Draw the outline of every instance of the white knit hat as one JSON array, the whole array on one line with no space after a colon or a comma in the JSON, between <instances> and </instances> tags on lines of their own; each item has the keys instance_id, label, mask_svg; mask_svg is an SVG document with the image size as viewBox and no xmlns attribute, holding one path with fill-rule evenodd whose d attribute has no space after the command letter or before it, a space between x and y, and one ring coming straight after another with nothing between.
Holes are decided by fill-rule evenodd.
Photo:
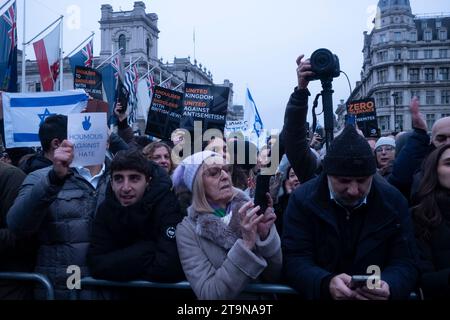
<instances>
[{"instance_id":1,"label":"white knit hat","mask_svg":"<svg viewBox=\"0 0 450 320\"><path fill-rule=\"evenodd\" d=\"M381 146L386 145L387 145L391 146L395 148L396 146L395 140L393 138L389 137L382 137L376 142L375 149L376 149Z\"/></svg>"},{"instance_id":2,"label":"white knit hat","mask_svg":"<svg viewBox=\"0 0 450 320\"><path fill-rule=\"evenodd\" d=\"M173 174L172 179L175 187L178 187L184 185L192 192L195 178L199 169L206 159L213 157L218 157L223 158L220 154L210 151L203 151L195 154L186 158L177 168Z\"/></svg>"}]
</instances>

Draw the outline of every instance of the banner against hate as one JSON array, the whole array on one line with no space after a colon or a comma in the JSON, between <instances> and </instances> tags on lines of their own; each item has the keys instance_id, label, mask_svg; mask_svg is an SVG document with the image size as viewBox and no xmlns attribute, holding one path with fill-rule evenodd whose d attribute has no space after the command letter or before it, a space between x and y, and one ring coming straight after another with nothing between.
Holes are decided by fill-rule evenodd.
<instances>
[{"instance_id":1,"label":"banner against hate","mask_svg":"<svg viewBox=\"0 0 450 320\"><path fill-rule=\"evenodd\" d=\"M191 132L194 130L194 121L202 121L203 125L203 131L210 129L217 129L223 132L225 125L229 99L230 89L227 87L213 86L190 84L186 84L183 104L184 106L183 117L181 121L181 128L185 129Z\"/></svg>"},{"instance_id":2,"label":"banner against hate","mask_svg":"<svg viewBox=\"0 0 450 320\"><path fill-rule=\"evenodd\" d=\"M74 89L83 89L86 93L92 97L97 100L103 100L102 85L102 76L99 72L94 69L89 68L85 67L78 66L75 68L74 79Z\"/></svg>"},{"instance_id":3,"label":"banner against hate","mask_svg":"<svg viewBox=\"0 0 450 320\"><path fill-rule=\"evenodd\" d=\"M372 98L366 99L349 102L347 105L347 113L350 114L355 115L358 127L363 133L367 137L379 137L379 133L380 131L378 127L377 116L376 111L375 100Z\"/></svg>"},{"instance_id":4,"label":"banner against hate","mask_svg":"<svg viewBox=\"0 0 450 320\"><path fill-rule=\"evenodd\" d=\"M107 113L80 113L78 114L69 114L68 119L68 140L74 144L74 157L71 166L74 167L97 165L103 164L105 159L108 136L107 127Z\"/></svg>"},{"instance_id":5,"label":"banner against hate","mask_svg":"<svg viewBox=\"0 0 450 320\"><path fill-rule=\"evenodd\" d=\"M177 91L171 90L163 87L155 86L147 121L146 134L165 140L170 139L171 133L180 127L180 122L183 115L183 94Z\"/></svg>"}]
</instances>

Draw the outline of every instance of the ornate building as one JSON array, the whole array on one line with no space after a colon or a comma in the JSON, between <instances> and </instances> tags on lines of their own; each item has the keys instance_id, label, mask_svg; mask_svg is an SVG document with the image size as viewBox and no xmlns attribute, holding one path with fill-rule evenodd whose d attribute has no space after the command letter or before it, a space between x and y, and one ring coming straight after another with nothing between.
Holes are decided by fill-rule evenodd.
<instances>
[{"instance_id":1,"label":"ornate building","mask_svg":"<svg viewBox=\"0 0 450 320\"><path fill-rule=\"evenodd\" d=\"M375 19L375 26L371 33L364 32L364 60L360 80L348 101L372 97L376 102L378 121L382 134L411 129L411 118L409 112L409 104L413 96L419 96L421 104L421 111L426 117L429 129L439 117L450 116L450 15L413 15L409 0L380 0L378 4L378 13ZM341 125L346 112L345 104L341 104L336 112Z\"/></svg>"},{"instance_id":2,"label":"ornate building","mask_svg":"<svg viewBox=\"0 0 450 320\"><path fill-rule=\"evenodd\" d=\"M173 63L163 62L162 58L158 60L158 41L160 32L158 28L158 16L154 13L146 13L145 2L139 1L134 4L132 11L122 11L114 12L111 5L107 4L101 5L101 20L99 21L101 33L101 47L100 56L94 58L94 65L98 66L110 56L121 48L122 60L125 66L136 61L140 75L144 75L151 69L156 84L163 84L173 89L178 90L182 89L185 82L200 84L213 85L213 74L195 60L192 63L190 58L174 58ZM36 61L26 60L26 84L25 91L32 92L41 91L40 79ZM70 67L67 57L64 61L64 89L73 89L73 73ZM229 80L225 80L221 85L233 88ZM21 68L21 52L19 52L19 71ZM231 93L230 100L232 106L233 97ZM19 85L22 77L19 73Z\"/></svg>"}]
</instances>

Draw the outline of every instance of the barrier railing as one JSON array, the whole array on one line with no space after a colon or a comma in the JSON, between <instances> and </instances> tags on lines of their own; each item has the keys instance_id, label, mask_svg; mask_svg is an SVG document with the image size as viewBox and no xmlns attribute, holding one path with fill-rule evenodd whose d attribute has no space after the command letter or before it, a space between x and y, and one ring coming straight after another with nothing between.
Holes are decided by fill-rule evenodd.
<instances>
[{"instance_id":1,"label":"barrier railing","mask_svg":"<svg viewBox=\"0 0 450 320\"><path fill-rule=\"evenodd\" d=\"M45 289L46 293L46 300L55 300L54 289L48 278L45 275L33 273L28 273L8 272L0 272L0 280L13 280L31 282L35 282L41 285Z\"/></svg>"},{"instance_id":2,"label":"barrier railing","mask_svg":"<svg viewBox=\"0 0 450 320\"><path fill-rule=\"evenodd\" d=\"M96 287L135 288L170 289L191 290L190 284L186 281L178 283L159 283L143 281L119 282L116 281L100 280L88 277L81 279L81 288L83 289L87 287ZM250 284L245 288L243 292L248 293L256 293L261 294L265 293L270 294L298 294L295 290L288 286L277 284L270 284L257 283L253 284ZM71 296L71 300L77 300L80 290L73 290Z\"/></svg>"}]
</instances>

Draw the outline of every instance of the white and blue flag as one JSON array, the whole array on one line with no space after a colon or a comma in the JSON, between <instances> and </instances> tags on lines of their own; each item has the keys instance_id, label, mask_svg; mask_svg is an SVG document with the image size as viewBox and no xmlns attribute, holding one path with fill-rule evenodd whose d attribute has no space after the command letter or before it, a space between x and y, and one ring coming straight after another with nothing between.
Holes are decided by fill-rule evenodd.
<instances>
[{"instance_id":1,"label":"white and blue flag","mask_svg":"<svg viewBox=\"0 0 450 320\"><path fill-rule=\"evenodd\" d=\"M37 147L41 146L38 134L40 125L44 122L47 117L58 114L65 115L82 112L87 106L88 97L83 90L71 90L69 91L33 93L3 93L4 135L7 148L24 147Z\"/></svg>"}]
</instances>

